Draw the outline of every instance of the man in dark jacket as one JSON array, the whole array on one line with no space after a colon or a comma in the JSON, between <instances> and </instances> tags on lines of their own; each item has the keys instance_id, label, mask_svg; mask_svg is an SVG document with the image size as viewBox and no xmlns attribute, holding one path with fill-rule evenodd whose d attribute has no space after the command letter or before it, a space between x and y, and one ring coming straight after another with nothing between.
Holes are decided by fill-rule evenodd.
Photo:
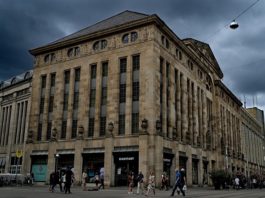
<instances>
[{"instance_id":1,"label":"man in dark jacket","mask_svg":"<svg viewBox=\"0 0 265 198\"><path fill-rule=\"evenodd\" d=\"M65 189L65 195L68 191L69 195L71 192L70 190L72 182L73 173L70 168L68 168L65 174L66 174L65 178L66 176Z\"/></svg>"}]
</instances>

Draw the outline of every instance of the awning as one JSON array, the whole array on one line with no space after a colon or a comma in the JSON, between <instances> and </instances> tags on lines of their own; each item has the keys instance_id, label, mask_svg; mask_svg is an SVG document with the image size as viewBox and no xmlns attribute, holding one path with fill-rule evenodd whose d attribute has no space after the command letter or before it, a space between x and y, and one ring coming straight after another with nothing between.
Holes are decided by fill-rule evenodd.
<instances>
[{"instance_id":1,"label":"awning","mask_svg":"<svg viewBox=\"0 0 265 198\"><path fill-rule=\"evenodd\" d=\"M86 154L97 153L104 153L105 151L106 150L102 147L98 147L100 148L84 148L82 154Z\"/></svg>"},{"instance_id":2,"label":"awning","mask_svg":"<svg viewBox=\"0 0 265 198\"><path fill-rule=\"evenodd\" d=\"M114 152L113 150L114 154L116 152L130 152L135 151L133 152L138 151L139 151L139 146L126 146L122 147L114 147Z\"/></svg>"},{"instance_id":3,"label":"awning","mask_svg":"<svg viewBox=\"0 0 265 198\"><path fill-rule=\"evenodd\" d=\"M38 151L32 151L31 156L44 155L48 155L48 151L46 150L40 150Z\"/></svg>"}]
</instances>

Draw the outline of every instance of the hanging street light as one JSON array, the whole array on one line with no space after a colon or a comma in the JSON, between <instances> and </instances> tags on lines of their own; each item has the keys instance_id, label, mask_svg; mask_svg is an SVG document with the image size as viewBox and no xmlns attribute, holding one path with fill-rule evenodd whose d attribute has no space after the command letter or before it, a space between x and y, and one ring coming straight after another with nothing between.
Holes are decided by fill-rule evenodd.
<instances>
[{"instance_id":1,"label":"hanging street light","mask_svg":"<svg viewBox=\"0 0 265 198\"><path fill-rule=\"evenodd\" d=\"M239 25L234 19L230 24L230 28L232 29L236 29L240 26Z\"/></svg>"}]
</instances>

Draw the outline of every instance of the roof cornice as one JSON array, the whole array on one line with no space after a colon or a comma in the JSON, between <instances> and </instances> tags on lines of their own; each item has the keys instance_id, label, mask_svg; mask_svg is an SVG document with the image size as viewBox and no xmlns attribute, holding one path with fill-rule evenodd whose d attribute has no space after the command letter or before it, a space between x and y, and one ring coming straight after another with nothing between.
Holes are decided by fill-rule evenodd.
<instances>
[{"instance_id":1,"label":"roof cornice","mask_svg":"<svg viewBox=\"0 0 265 198\"><path fill-rule=\"evenodd\" d=\"M53 44L53 43L40 47L29 50L30 53L35 56L49 51L53 51L62 48L69 46L78 44L89 40L108 35L129 29L137 27L156 22L156 15L151 15L141 19L137 20L127 23L115 26L107 29L101 30L88 34L84 35L74 38L56 43Z\"/></svg>"}]
</instances>

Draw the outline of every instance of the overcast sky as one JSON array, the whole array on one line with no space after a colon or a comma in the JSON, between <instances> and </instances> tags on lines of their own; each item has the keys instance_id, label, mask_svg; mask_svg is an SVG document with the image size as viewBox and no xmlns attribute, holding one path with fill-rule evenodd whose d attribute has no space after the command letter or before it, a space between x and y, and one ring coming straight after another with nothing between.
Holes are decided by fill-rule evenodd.
<instances>
[{"instance_id":1,"label":"overcast sky","mask_svg":"<svg viewBox=\"0 0 265 198\"><path fill-rule=\"evenodd\" d=\"M257 0L0 0L0 81L5 80L32 68L33 62L28 50L46 44L91 25L97 22L126 10L136 11L148 14L157 14L181 39L191 37L209 44L224 74L224 83L243 101L244 95L247 102L247 107L253 107L253 100L256 105L265 110L265 25L265 0L261 0L249 10L238 18L239 28L235 30L231 30L227 25L236 17Z\"/></svg>"}]
</instances>

